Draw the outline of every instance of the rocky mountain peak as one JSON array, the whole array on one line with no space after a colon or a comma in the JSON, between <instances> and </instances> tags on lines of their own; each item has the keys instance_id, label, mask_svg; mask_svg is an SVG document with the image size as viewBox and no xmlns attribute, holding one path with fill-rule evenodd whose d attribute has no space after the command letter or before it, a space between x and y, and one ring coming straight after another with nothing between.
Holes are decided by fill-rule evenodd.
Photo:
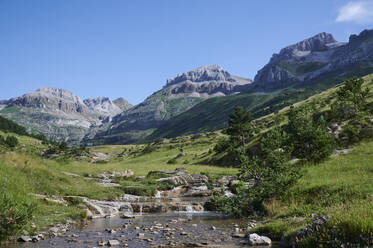
<instances>
[{"instance_id":1,"label":"rocky mountain peak","mask_svg":"<svg viewBox=\"0 0 373 248\"><path fill-rule=\"evenodd\" d=\"M349 43L353 43L365 40L369 38L373 37L373 29L369 30L364 30L358 35L352 34L354 35L350 35L349 39Z\"/></svg>"},{"instance_id":2,"label":"rocky mountain peak","mask_svg":"<svg viewBox=\"0 0 373 248\"><path fill-rule=\"evenodd\" d=\"M98 97L96 98L90 98L86 99L83 101L86 106L93 112L101 114L105 116L113 116L122 112L121 108L115 104L107 97Z\"/></svg>"},{"instance_id":3,"label":"rocky mountain peak","mask_svg":"<svg viewBox=\"0 0 373 248\"><path fill-rule=\"evenodd\" d=\"M217 65L209 65L207 66L203 66L199 67L194 70L187 72L179 74L176 77L168 79L165 87L169 87L169 86L189 81L193 83L198 83L212 81L230 82L234 82L236 81L230 74L230 73L225 70L221 67Z\"/></svg>"},{"instance_id":4,"label":"rocky mountain peak","mask_svg":"<svg viewBox=\"0 0 373 248\"><path fill-rule=\"evenodd\" d=\"M322 51L328 48L327 45L331 43L335 43L338 42L334 39L333 35L328 33L322 32L310 38L304 40L297 43L284 48L280 51L280 55L289 53L289 52L293 53L295 51Z\"/></svg>"},{"instance_id":5,"label":"rocky mountain peak","mask_svg":"<svg viewBox=\"0 0 373 248\"><path fill-rule=\"evenodd\" d=\"M26 96L28 95L35 96L55 98L59 98L62 99L66 101L78 102L82 104L83 103L81 99L77 96L75 95L71 92L67 90L57 88L47 87L41 87L34 92L24 95Z\"/></svg>"},{"instance_id":6,"label":"rocky mountain peak","mask_svg":"<svg viewBox=\"0 0 373 248\"><path fill-rule=\"evenodd\" d=\"M130 109L130 108L134 106L132 105L128 102L128 101L121 97L116 99L112 102L116 105L123 111Z\"/></svg>"}]
</instances>

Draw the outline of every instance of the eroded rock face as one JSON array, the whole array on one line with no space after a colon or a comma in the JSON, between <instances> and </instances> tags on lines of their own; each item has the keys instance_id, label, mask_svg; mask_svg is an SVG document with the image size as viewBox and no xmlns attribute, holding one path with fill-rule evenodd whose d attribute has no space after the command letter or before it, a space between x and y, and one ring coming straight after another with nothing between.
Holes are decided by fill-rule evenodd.
<instances>
[{"instance_id":1,"label":"eroded rock face","mask_svg":"<svg viewBox=\"0 0 373 248\"><path fill-rule=\"evenodd\" d=\"M166 182L174 186L197 185L202 185L208 182L208 180L207 176L198 174L192 175L184 174L186 175L181 175L164 178L157 179L158 182Z\"/></svg>"},{"instance_id":2,"label":"eroded rock face","mask_svg":"<svg viewBox=\"0 0 373 248\"><path fill-rule=\"evenodd\" d=\"M74 144L78 144L88 131L92 127L100 125L108 121L114 116L122 112L122 101L118 100L119 107L107 97L102 97L83 100L69 91L62 89L43 87L31 93L5 101L1 102L0 114L14 121L30 130L37 131L43 134L50 139L60 141L65 141Z\"/></svg>"},{"instance_id":3,"label":"eroded rock face","mask_svg":"<svg viewBox=\"0 0 373 248\"><path fill-rule=\"evenodd\" d=\"M283 48L278 54L274 54L267 65L260 69L255 77L253 85L258 91L263 90L268 91L281 89L295 83L302 84L307 84L315 82L320 78L334 77L337 75L342 75L348 71L359 74L358 70L371 68L371 62L373 58L373 43L371 42L373 35L373 30L366 30L357 35L352 35L347 43L337 42L332 35L324 32L290 46Z\"/></svg>"},{"instance_id":4,"label":"eroded rock face","mask_svg":"<svg viewBox=\"0 0 373 248\"><path fill-rule=\"evenodd\" d=\"M166 87L183 82L188 80L194 82L216 81L224 81L235 82L235 81L230 74L221 67L216 65L212 65L210 66L202 66L192 71L187 72L179 74L176 77L168 79L167 82Z\"/></svg>"},{"instance_id":5,"label":"eroded rock face","mask_svg":"<svg viewBox=\"0 0 373 248\"><path fill-rule=\"evenodd\" d=\"M168 79L165 88L171 88L171 97L179 97L183 96L196 97L201 97L222 96L231 94L239 91L239 87L235 86L245 85L251 83L251 80L247 80L232 76L229 72L225 70L221 67L216 65L211 65L209 66L203 66L191 71L180 74L173 78Z\"/></svg>"},{"instance_id":6,"label":"eroded rock face","mask_svg":"<svg viewBox=\"0 0 373 248\"><path fill-rule=\"evenodd\" d=\"M86 99L83 101L90 111L101 114L104 116L114 116L122 112L122 109L111 101L108 97L100 97L96 98L92 98Z\"/></svg>"},{"instance_id":7,"label":"eroded rock face","mask_svg":"<svg viewBox=\"0 0 373 248\"><path fill-rule=\"evenodd\" d=\"M279 54L274 54L267 65L260 70L255 77L254 82L265 88L275 88L284 87L298 81L304 81L301 75L309 73L322 68L322 67L326 66L329 61L334 46L343 45L336 42L336 41L331 34L321 33L312 37L282 49Z\"/></svg>"}]
</instances>

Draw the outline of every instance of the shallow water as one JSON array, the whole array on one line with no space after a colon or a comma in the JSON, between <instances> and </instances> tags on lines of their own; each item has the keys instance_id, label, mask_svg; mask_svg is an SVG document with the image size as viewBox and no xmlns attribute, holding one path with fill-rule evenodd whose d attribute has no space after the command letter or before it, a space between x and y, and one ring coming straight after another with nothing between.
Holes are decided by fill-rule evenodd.
<instances>
[{"instance_id":1,"label":"shallow water","mask_svg":"<svg viewBox=\"0 0 373 248\"><path fill-rule=\"evenodd\" d=\"M161 245L164 247L182 247L188 244L203 243L207 247L245 247L246 239L242 238L232 238L234 231L234 226L240 220L227 218L212 212L203 212L197 213L189 212L179 213L152 214L139 216L134 219L123 219L119 218L101 219L94 220L85 227L79 230L70 231L61 236L41 241L37 243L29 243L8 245L13 248L39 247L41 248L48 247L97 247L100 241L116 240L120 241L120 247L127 245L134 248L147 247L157 247ZM105 229L115 229L117 233L110 233ZM138 237L138 233L143 233L145 237ZM247 221L241 220L244 225ZM126 229L123 225L127 225Z\"/></svg>"}]
</instances>

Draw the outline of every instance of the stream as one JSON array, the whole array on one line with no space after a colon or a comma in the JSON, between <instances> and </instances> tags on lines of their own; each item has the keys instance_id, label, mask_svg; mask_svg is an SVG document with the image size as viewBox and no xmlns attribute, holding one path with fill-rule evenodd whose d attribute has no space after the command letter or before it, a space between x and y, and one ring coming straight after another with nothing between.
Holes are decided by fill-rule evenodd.
<instances>
[{"instance_id":1,"label":"stream","mask_svg":"<svg viewBox=\"0 0 373 248\"><path fill-rule=\"evenodd\" d=\"M239 220L226 217L211 211L198 210L205 201L204 198L190 197L192 198L154 198L147 201L133 203L134 209L134 218L120 218L118 215L111 218L99 218L89 221L87 225L66 232L55 237L48 238L35 243L30 242L9 244L9 247L15 248L38 247L42 248L51 247L89 247L110 246L109 241L113 241L111 246L124 247L132 247L136 248L145 247L245 247L247 239L237 232L238 224L243 226L247 225L247 220ZM149 212L149 205L154 206L164 206L162 212L154 213ZM176 207L176 211L171 211Z\"/></svg>"},{"instance_id":2,"label":"stream","mask_svg":"<svg viewBox=\"0 0 373 248\"><path fill-rule=\"evenodd\" d=\"M106 245L109 240L115 240L119 241L120 247L132 247L136 248L145 247L244 247L245 238L232 238L235 221L217 215L211 212L206 212L202 213L175 213L153 214L145 214L134 219L124 219L117 217L106 219L97 219L91 222L85 229L69 231L58 237L43 240L37 243L29 243L19 244L13 247L89 247L94 247Z\"/></svg>"},{"instance_id":3,"label":"stream","mask_svg":"<svg viewBox=\"0 0 373 248\"><path fill-rule=\"evenodd\" d=\"M159 180L166 181L176 186L172 190L157 192L154 197L144 197L125 194L114 201L93 200L85 197L73 196L68 197L35 195L40 198L62 204L67 204L69 198L79 198L92 220L85 225L71 230L65 230L61 232L52 230L57 227L50 228L48 232L43 236L47 237L34 243L27 236L27 242L9 244L8 247L16 248L77 247L101 247L105 246L143 248L141 247L149 247L247 247L248 239L246 235L249 219L233 219L208 210L211 209L208 203L211 192L206 185L208 178L204 175L188 175L185 168L180 168L172 171L149 172L164 175ZM225 187L230 194L228 186L232 184L235 178L226 176L221 178L214 187Z\"/></svg>"}]
</instances>

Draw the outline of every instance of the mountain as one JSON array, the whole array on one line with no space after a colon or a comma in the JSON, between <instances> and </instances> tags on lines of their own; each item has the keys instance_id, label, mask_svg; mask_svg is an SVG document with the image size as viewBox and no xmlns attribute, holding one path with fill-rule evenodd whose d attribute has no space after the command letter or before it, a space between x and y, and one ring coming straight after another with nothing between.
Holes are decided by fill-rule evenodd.
<instances>
[{"instance_id":1,"label":"mountain","mask_svg":"<svg viewBox=\"0 0 373 248\"><path fill-rule=\"evenodd\" d=\"M118 98L113 101L113 103L117 106L123 111L125 111L133 107L133 105L131 105L128 101L121 97L122 98Z\"/></svg>"},{"instance_id":2,"label":"mountain","mask_svg":"<svg viewBox=\"0 0 373 248\"><path fill-rule=\"evenodd\" d=\"M318 83L317 82L326 78L339 77L352 72L359 74L366 74L372 71L373 65L373 30L365 30L358 35L351 35L348 43L337 42L331 34L325 33L321 33L290 46L283 48L278 54L274 54L267 65L257 72L252 85L256 91L264 90L265 91L271 91L297 84L297 87L303 87L308 84Z\"/></svg>"},{"instance_id":3,"label":"mountain","mask_svg":"<svg viewBox=\"0 0 373 248\"><path fill-rule=\"evenodd\" d=\"M123 106L119 104L119 106L114 103L107 97L102 97L83 100L69 91L61 89L51 88L44 87L25 95L0 102L0 114L8 118L13 120L19 124L26 127L31 132L36 132L45 134L50 139L61 141L66 141L73 144L78 144L92 126L96 126L100 125L104 122L110 121L110 118L122 112Z\"/></svg>"},{"instance_id":4,"label":"mountain","mask_svg":"<svg viewBox=\"0 0 373 248\"><path fill-rule=\"evenodd\" d=\"M133 143L142 140L152 133L156 128L165 123L171 118L180 114L206 99L221 96L225 96L239 93L247 85L252 81L248 79L244 79L234 76L219 66L215 65L203 66L191 71L180 74L175 77L168 79L164 87L150 96L143 102L126 111L114 117L109 125L99 130L93 129L93 133L88 134L84 140L87 144L122 144Z\"/></svg>"},{"instance_id":5,"label":"mountain","mask_svg":"<svg viewBox=\"0 0 373 248\"><path fill-rule=\"evenodd\" d=\"M351 77L363 76L373 72L373 30L365 30L358 35L351 35L348 42L337 42L331 34L324 32L284 48L272 56L268 63L258 72L253 81L232 75L218 65L203 66L168 79L162 89L156 92L134 107L122 98L113 101L104 97L83 100L67 91L49 88L42 88L32 93L13 99L0 101L0 113L33 131L42 132L52 139L65 140L73 144L77 144L82 141L88 145L109 144L125 144L149 141L164 137L174 137L180 135L216 130L225 127L229 116L235 106L239 105L249 108L255 117L260 117L295 103L338 84Z\"/></svg>"},{"instance_id":6,"label":"mountain","mask_svg":"<svg viewBox=\"0 0 373 248\"><path fill-rule=\"evenodd\" d=\"M253 83L245 86L241 94L233 95L218 99L210 99L202 102L181 114L170 119L157 128L146 140L151 141L165 137L175 137L180 135L211 131L225 127L230 114L237 105L250 109L254 117L259 117L273 112L300 101L338 84L351 77L358 76L363 76L373 72L373 30L366 30L357 35L351 35L348 43L337 42L331 34L321 33L310 38L284 48L278 54L274 54L267 65L257 72Z\"/></svg>"}]
</instances>

